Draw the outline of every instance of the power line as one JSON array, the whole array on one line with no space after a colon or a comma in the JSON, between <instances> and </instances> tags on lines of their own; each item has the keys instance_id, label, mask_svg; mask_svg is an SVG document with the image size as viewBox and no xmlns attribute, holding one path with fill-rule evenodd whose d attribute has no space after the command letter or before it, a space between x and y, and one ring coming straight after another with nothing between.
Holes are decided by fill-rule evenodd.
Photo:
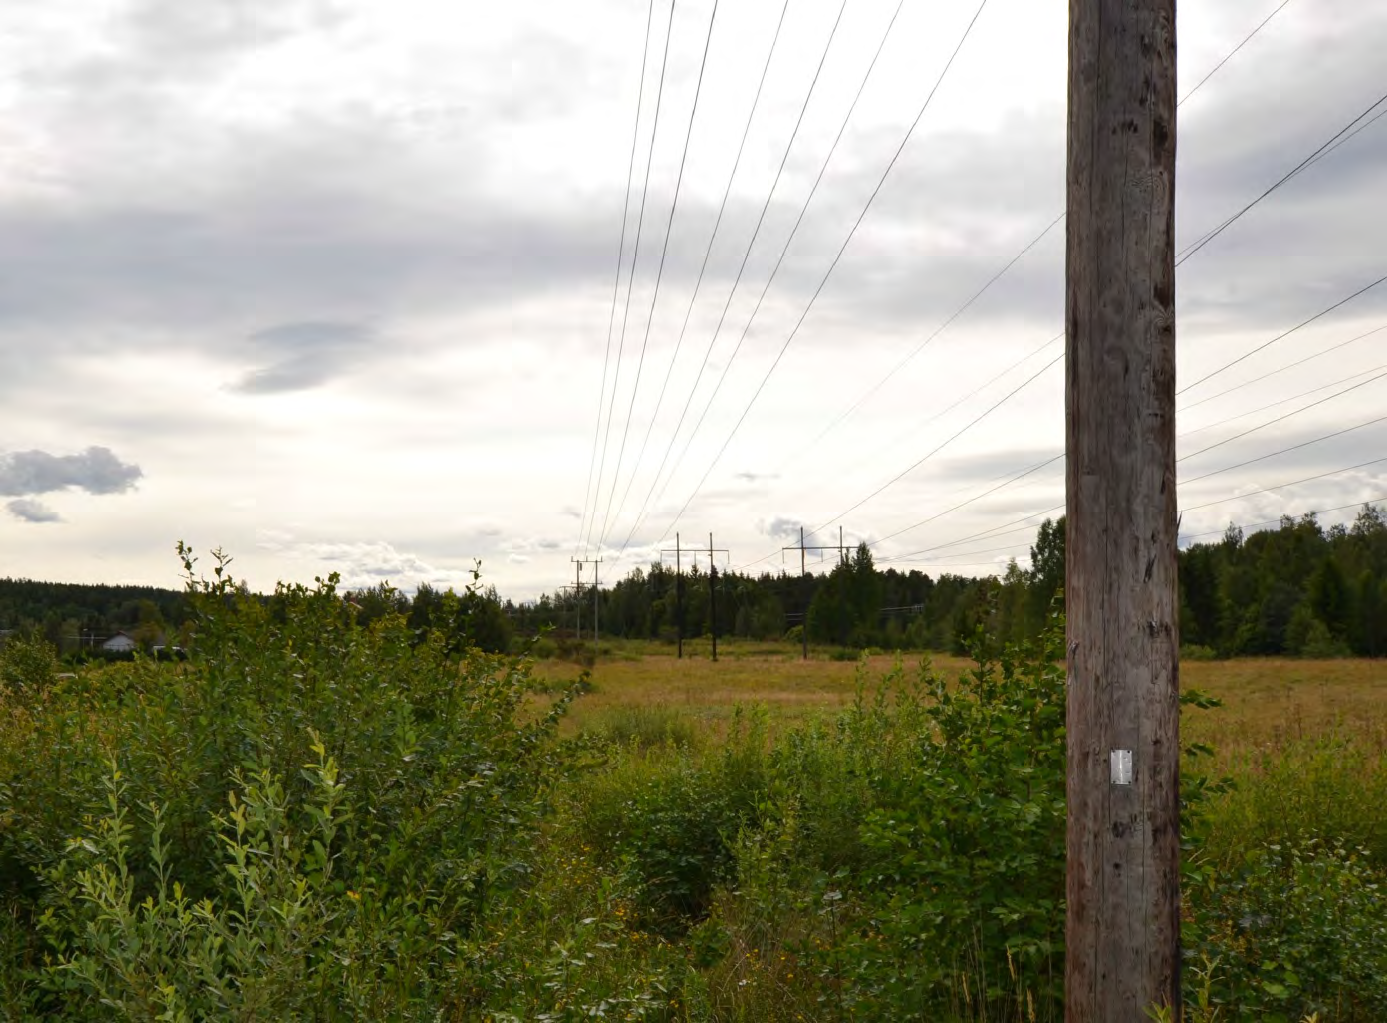
<instances>
[{"instance_id":1,"label":"power line","mask_svg":"<svg viewBox=\"0 0 1387 1023\"><path fill-rule=\"evenodd\" d=\"M651 135L635 237L631 271L629 276L621 331L619 337L617 364L614 374L612 395L609 403L606 434L603 441L596 493L600 496L601 484L605 469L605 460L608 447L620 374L621 362L634 280L637 268L650 173L657 136L672 25L675 0L671 0L670 15L662 60ZM591 533L595 520L595 507L589 524L588 545L591 546ZM603 537L599 533L599 546ZM604 515L603 533L606 527Z\"/></svg>"},{"instance_id":2,"label":"power line","mask_svg":"<svg viewBox=\"0 0 1387 1023\"><path fill-rule=\"evenodd\" d=\"M1355 298L1374 287L1380 284L1384 281L1387 281L1387 276L1385 276L1346 298L1304 321L1296 326L1286 331L1255 349L1234 360L1226 365L1215 371L1196 381L1194 384L1188 385L1180 390L1178 393L1182 394L1186 391L1199 384L1221 373L1232 366L1261 350L1279 341L1305 326L1311 323L1325 315L1331 312ZM1226 221L1224 225L1225 227L1230 224L1258 202L1267 195L1277 187L1286 180L1293 176L1315 159L1322 155L1327 155L1327 151L1325 150L1325 146L1321 146L1319 150L1309 158L1305 161L1289 174L1280 182L1275 186L1267 191L1263 195L1243 209L1241 212L1235 215L1227 221ZM1193 255L1195 251L1198 251L1198 248L1202 248L1202 245L1200 245L1187 253L1187 254L1184 258L1188 258L1188 256ZM1008 373L1018 365L1021 363L1019 362L1014 364L1006 370L1004 372L1002 375ZM1350 127L1354 123L1361 119L1363 115L1361 114L1359 118L1355 118L1355 122L1351 122ZM860 507L860 504L849 510L855 510L855 507ZM1387 94L1382 98L1387 100ZM1212 240L1212 236L1211 236L1206 240ZM1378 105L1376 102L1373 106L1374 107ZM1382 100L1379 100L1378 103L1382 103ZM871 495L872 497L877 496L875 494ZM1337 134L1335 137L1336 138L1340 137ZM1342 130L1339 135L1343 134ZM1222 231L1222 227L1218 230ZM1026 358L1030 358L1029 354ZM876 493L880 493L879 489ZM1370 106L1369 110L1373 109ZM830 522L835 520L830 519ZM897 535L896 533L891 535ZM1326 142L1326 147L1328 144ZM1058 336L1063 336L1062 334ZM1004 401L1008 399L1003 399ZM898 480L900 477L897 477Z\"/></svg>"},{"instance_id":3,"label":"power line","mask_svg":"<svg viewBox=\"0 0 1387 1023\"><path fill-rule=\"evenodd\" d=\"M1286 183L1311 165L1335 143L1380 105L1387 101L1386 92L1360 114L1251 202L1186 248L1174 261L1177 267L1216 238L1245 214Z\"/></svg>"},{"instance_id":4,"label":"power line","mask_svg":"<svg viewBox=\"0 0 1387 1023\"><path fill-rule=\"evenodd\" d=\"M750 240L743 255L742 260L717 325L705 353L679 421L681 425L692 401L743 275L782 175L792 148L797 137L838 29L846 6L846 0L843 0L836 19L827 39L792 132L788 141ZM677 438L678 426L669 446L671 450Z\"/></svg>"},{"instance_id":5,"label":"power line","mask_svg":"<svg viewBox=\"0 0 1387 1023\"><path fill-rule=\"evenodd\" d=\"M1387 328L1387 323L1376 328L1337 344L1329 348L1296 361L1279 367L1253 379L1186 405L1181 411L1186 411L1239 389L1259 382L1273 376L1333 352L1381 331Z\"/></svg>"},{"instance_id":6,"label":"power line","mask_svg":"<svg viewBox=\"0 0 1387 1023\"><path fill-rule=\"evenodd\" d=\"M920 353L962 315L1012 268L1065 218L1062 213L1053 220L1004 266L999 270L965 302L955 310L905 357L889 370L844 412L821 430L816 437L802 448L784 464L788 464L812 449L844 421L850 417ZM960 399L929 421L931 422L957 407L961 403L1015 369L1013 365L970 394ZM1062 330L1055 338L1051 338L1045 345L1052 344L1064 335Z\"/></svg>"},{"instance_id":7,"label":"power line","mask_svg":"<svg viewBox=\"0 0 1387 1023\"><path fill-rule=\"evenodd\" d=\"M719 0L714 0L682 154L655 283L653 291L626 423L612 482L612 495L616 489L625 447L637 395L644 358L647 349L655 311L683 180L689 146L696 117ZM618 510L624 505L646 449L654 419L653 414ZM607 522L605 515L600 542L605 542ZM612 501L609 496L608 511Z\"/></svg>"},{"instance_id":8,"label":"power line","mask_svg":"<svg viewBox=\"0 0 1387 1023\"><path fill-rule=\"evenodd\" d=\"M989 496L997 491L1005 488L1059 460L1063 459L1064 455L1063 451L1049 458L1029 467L1014 475L995 478L1002 481L995 486L991 487L987 490L975 495L964 501L940 512L936 513L905 527L871 542L870 546L875 546L902 534L913 530L936 520L955 511L957 511ZM1386 374L1380 374L1367 381L1366 381L1340 392L1320 400L1286 415L1270 421L1227 440L1223 441L1190 455L1183 456L1180 461L1198 454L1202 454L1203 452L1241 438L1249 435L1259 430L1290 417L1300 412L1332 399L1366 384L1370 383ZM1327 385L1322 386L1292 397L1280 400L1262 408L1254 410L1250 412L1245 412L1221 421L1202 427L1198 430L1190 431L1180 435L1181 437L1190 436L1196 433L1215 428L1237 420L1264 410L1297 398L1306 396L1329 387L1335 386L1339 384L1363 375L1363 373L1359 373ZM884 487L878 489L875 493L865 498L856 505L839 515L829 519L824 525L830 524L855 510L867 501L886 488ZM911 471L926 459L922 460L898 476L885 486L889 486ZM984 416L988 414L1007 401L1012 395L1008 396L992 406ZM1222 393L1226 394L1257 381L1248 381L1250 382L1233 387ZM753 565L765 560L773 555L774 551L755 561L748 564ZM1368 332L1368 334L1359 335L1359 337L1351 340L1357 340L1367 336L1373 332ZM1334 347L1318 354L1322 355L1334 350ZM963 431L955 435L954 439L970 427L965 427ZM1368 370L1367 372L1375 372L1375 370ZM1384 367L1378 367L1375 369L1381 369ZM1053 343L1053 338L1052 341L1046 344ZM1044 369L1040 370L1043 374ZM1031 380L1036 379L1032 376ZM1342 346L1333 346L1336 348ZM1027 386L1024 383L1022 387ZM1011 392L1014 395L1016 391ZM995 480L988 482L996 482ZM1027 383L1031 382L1028 379ZM1379 330L1384 328L1378 328Z\"/></svg>"},{"instance_id":9,"label":"power line","mask_svg":"<svg viewBox=\"0 0 1387 1023\"><path fill-rule=\"evenodd\" d=\"M1182 394L1199 385L1217 376L1255 354L1280 341L1381 284L1387 280L1387 274L1376 280L1282 333L1180 389L1176 394Z\"/></svg>"},{"instance_id":10,"label":"power line","mask_svg":"<svg viewBox=\"0 0 1387 1023\"><path fill-rule=\"evenodd\" d=\"M1371 420L1298 444L1252 459L1186 480L1180 481L1179 486L1199 481L1259 462L1368 427L1387 420L1387 416L1382 416Z\"/></svg>"},{"instance_id":11,"label":"power line","mask_svg":"<svg viewBox=\"0 0 1387 1023\"><path fill-rule=\"evenodd\" d=\"M1276 451L1192 478L1178 481L1177 488L1196 482L1285 454L1368 427L1387 420L1387 415L1303 442L1285 447ZM968 542L972 540L986 538L997 535L1006 535L1001 531L1011 526L1023 523L1038 516L1052 514L1065 508L1063 503L1048 509L1026 515L997 527L993 527L948 543L925 548L906 555L887 557L881 559L883 563L912 557ZM894 536L923 524L923 521L898 532Z\"/></svg>"},{"instance_id":12,"label":"power line","mask_svg":"<svg viewBox=\"0 0 1387 1023\"><path fill-rule=\"evenodd\" d=\"M666 529L666 534L679 520L725 452L793 340L870 208L949 71L989 0L982 0L900 144L888 164L864 207L813 293L805 309L725 441L685 503Z\"/></svg>"},{"instance_id":13,"label":"power line","mask_svg":"<svg viewBox=\"0 0 1387 1023\"><path fill-rule=\"evenodd\" d=\"M692 312L698 297L741 161L781 32L790 0L784 0L777 24L731 170L697 278L674 350L642 447L642 456L663 400L688 328ZM673 447L672 442L666 450L635 521L639 523L643 518L656 484L662 474ZM675 427L674 436L678 435L692 399L692 393ZM618 561L629 544L632 535L628 535L618 556ZM641 460L638 456L637 467Z\"/></svg>"},{"instance_id":14,"label":"power line","mask_svg":"<svg viewBox=\"0 0 1387 1023\"><path fill-rule=\"evenodd\" d=\"M830 432L860 409L864 403L969 308L1034 247L1065 217L1066 212L1062 210L1039 234L1028 243L914 349L894 366L890 371L826 427L807 445L781 465L782 469L813 448ZM1270 22L1292 0L1284 0L1281 4L1246 36L1177 103L1177 109L1220 70ZM1024 358L993 379L989 384L1019 366ZM1331 147L1316 160L1333 151ZM1346 138L1335 144L1337 148ZM956 402L947 412L961 402ZM1064 336L1062 330L1057 338ZM972 397L976 390L966 397Z\"/></svg>"},{"instance_id":15,"label":"power line","mask_svg":"<svg viewBox=\"0 0 1387 1023\"><path fill-rule=\"evenodd\" d=\"M1376 367L1355 373L1343 378L1273 402L1252 410L1247 411L1214 423L1178 434L1176 439L1181 439L1195 435L1278 406L1328 389L1380 370L1387 370L1387 364L1382 364Z\"/></svg>"},{"instance_id":16,"label":"power line","mask_svg":"<svg viewBox=\"0 0 1387 1023\"><path fill-rule=\"evenodd\" d=\"M1181 508L1181 512L1191 512L1237 501L1286 488L1331 477L1387 461L1387 457L1381 457L1351 466L1316 475L1263 488L1230 498L1225 498L1199 505Z\"/></svg>"},{"instance_id":17,"label":"power line","mask_svg":"<svg viewBox=\"0 0 1387 1023\"><path fill-rule=\"evenodd\" d=\"M837 133L822 162L815 180L802 204L796 220L787 236L760 295L721 373L666 482L666 488L680 467L717 396L779 271L853 114L904 5L904 0L899 1Z\"/></svg>"},{"instance_id":18,"label":"power line","mask_svg":"<svg viewBox=\"0 0 1387 1023\"><path fill-rule=\"evenodd\" d=\"M838 521L850 514L931 459L946 447L984 419L1018 393L1060 362L1063 357L1062 352L1025 381L938 445L924 456L880 486L874 491L844 511L827 519L819 529Z\"/></svg>"},{"instance_id":19,"label":"power line","mask_svg":"<svg viewBox=\"0 0 1387 1023\"><path fill-rule=\"evenodd\" d=\"M1292 1L1284 0L1280 4L1220 61L1178 102L1177 107L1187 101L1235 55Z\"/></svg>"},{"instance_id":20,"label":"power line","mask_svg":"<svg viewBox=\"0 0 1387 1023\"><path fill-rule=\"evenodd\" d=\"M1371 378L1319 399L1307 405L1284 414L1234 436L1178 458L1176 462L1181 462L1240 439L1289 418L1374 382L1387 376L1387 372L1382 372Z\"/></svg>"},{"instance_id":21,"label":"power line","mask_svg":"<svg viewBox=\"0 0 1387 1023\"><path fill-rule=\"evenodd\" d=\"M596 464L599 437L601 429L603 400L605 392L610 354L610 344L614 330L615 314L622 266L624 258L624 246L636 149L651 26L653 21L654 0L650 0L638 90L636 113L633 125L630 157L628 163L628 176L624 201L617 265L615 274L601 387L599 391L597 414L590 460L588 481L585 487L584 506L575 547L575 556L582 542L587 521L593 478L593 470ZM595 501L591 510L595 513Z\"/></svg>"}]
</instances>

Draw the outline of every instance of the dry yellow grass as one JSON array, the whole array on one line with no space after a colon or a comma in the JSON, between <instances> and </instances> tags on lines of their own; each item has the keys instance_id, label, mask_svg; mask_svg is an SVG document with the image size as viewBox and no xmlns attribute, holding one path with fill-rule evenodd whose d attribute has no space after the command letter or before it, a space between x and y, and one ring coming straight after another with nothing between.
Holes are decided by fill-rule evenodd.
<instances>
[{"instance_id":1,"label":"dry yellow grass","mask_svg":"<svg viewBox=\"0 0 1387 1023\"><path fill-rule=\"evenodd\" d=\"M720 661L712 663L705 644L681 660L655 646L634 647L598 662L592 672L595 689L576 704L569 727L582 728L625 706L661 706L687 715L715 730L738 704L765 704L781 722L801 720L812 714L836 710L853 698L858 664L820 656L804 662L790 647L728 644L720 649ZM1381 751L1387 751L1387 661L1351 660L1314 661L1267 658L1183 663L1182 686L1201 689L1225 701L1224 709L1208 712L1189 710L1185 717L1185 738L1212 743L1223 757L1280 745L1292 740L1350 733ZM580 669L569 663L549 661L539 663L537 673L555 682L575 678ZM947 677L954 677L971 665L967 659L934 655L930 662ZM868 657L868 680L878 678L897 662L895 655ZM902 659L910 672L921 658L908 655Z\"/></svg>"}]
</instances>

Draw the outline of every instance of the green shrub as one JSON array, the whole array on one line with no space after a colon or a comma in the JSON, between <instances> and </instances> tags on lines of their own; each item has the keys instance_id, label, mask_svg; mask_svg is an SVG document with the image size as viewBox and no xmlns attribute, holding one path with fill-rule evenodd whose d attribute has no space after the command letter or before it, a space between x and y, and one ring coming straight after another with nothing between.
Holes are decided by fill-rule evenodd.
<instances>
[{"instance_id":1,"label":"green shrub","mask_svg":"<svg viewBox=\"0 0 1387 1023\"><path fill-rule=\"evenodd\" d=\"M705 916L717 884L730 878L731 844L764 800L766 789L765 714L746 719L739 711L724 748L704 758L686 746L670 746L616 757L599 776L588 778L575 790L570 819L581 840L604 852L606 865L628 869L640 888L640 910L651 926L676 931Z\"/></svg>"},{"instance_id":2,"label":"green shrub","mask_svg":"<svg viewBox=\"0 0 1387 1023\"><path fill-rule=\"evenodd\" d=\"M1008 652L998 664L983 661L954 687L926 673L930 701L922 708L927 727L914 732L911 759L873 777L876 804L863 825L862 838L873 854L860 877L871 925L847 953L854 983L880 1019L925 1015L944 1006L962 972L977 976L971 994L976 1003L993 1011L1017 1012L1027 996L1046 1013L1058 1004L1063 935L1065 828L1065 672L1059 662L1063 635L1056 623L1043 644Z\"/></svg>"},{"instance_id":3,"label":"green shrub","mask_svg":"<svg viewBox=\"0 0 1387 1023\"><path fill-rule=\"evenodd\" d=\"M1208 999L1211 1005L1224 1007L1234 1019L1277 1021L1298 1020L1317 1012L1326 1020L1372 1022L1387 1018L1387 913L1383 912L1382 876L1373 872L1363 854L1342 844L1307 839L1252 850L1241 864L1188 894L1189 918L1185 937L1186 953L1211 964Z\"/></svg>"},{"instance_id":4,"label":"green shrub","mask_svg":"<svg viewBox=\"0 0 1387 1023\"><path fill-rule=\"evenodd\" d=\"M1212 647L1196 644L1183 644L1180 648L1179 656L1182 661L1206 662L1218 659L1218 653Z\"/></svg>"},{"instance_id":5,"label":"green shrub","mask_svg":"<svg viewBox=\"0 0 1387 1023\"><path fill-rule=\"evenodd\" d=\"M27 935L0 973L28 966L25 983L42 1010L72 1019L147 1018L434 1018L453 996L442 989L458 947L493 907L525 884L549 792L570 761L554 732L577 687L536 720L525 704L533 687L526 664L469 651L454 655L455 633L428 632L422 642L402 617L390 613L362 628L330 577L313 587L281 586L269 601L251 596L233 582L220 559L211 583L194 580L189 556L190 600L196 612L192 658L179 666L143 660L83 673L22 704L0 734L0 862L20 878L0 890L3 908Z\"/></svg>"},{"instance_id":6,"label":"green shrub","mask_svg":"<svg viewBox=\"0 0 1387 1023\"><path fill-rule=\"evenodd\" d=\"M60 671L60 664L56 649L38 634L17 634L0 643L0 698L4 697L5 691L34 693L51 685Z\"/></svg>"}]
</instances>

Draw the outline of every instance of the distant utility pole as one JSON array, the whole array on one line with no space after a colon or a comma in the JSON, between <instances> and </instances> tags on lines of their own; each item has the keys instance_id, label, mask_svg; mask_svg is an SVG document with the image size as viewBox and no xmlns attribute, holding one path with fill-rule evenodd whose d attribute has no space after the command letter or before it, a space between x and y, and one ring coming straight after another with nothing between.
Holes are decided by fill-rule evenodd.
<instances>
[{"instance_id":1,"label":"distant utility pole","mask_svg":"<svg viewBox=\"0 0 1387 1023\"><path fill-rule=\"evenodd\" d=\"M594 603L593 620L593 641L595 645L599 638L599 612L598 599L600 588L598 577L599 567L603 558L583 559L574 557L569 560L575 563L578 591L578 611L579 633L577 638L581 640L581 578L582 566L589 563L594 565L593 599Z\"/></svg>"},{"instance_id":2,"label":"distant utility pole","mask_svg":"<svg viewBox=\"0 0 1387 1023\"><path fill-rule=\"evenodd\" d=\"M678 657L682 658L682 651L684 631L684 611L682 597L682 570L681 559L684 552L692 553L696 559L698 554L706 552L709 556L709 576L710 622L712 641L712 660L717 661L716 577L717 573L714 561L715 553L729 554L729 549L714 547L713 534L709 533L709 548L683 548L678 533L676 533L676 547L672 549L662 549L661 555L672 553L676 555L676 618L678 633Z\"/></svg>"},{"instance_id":3,"label":"distant utility pole","mask_svg":"<svg viewBox=\"0 0 1387 1023\"><path fill-rule=\"evenodd\" d=\"M563 591L573 591L575 599L574 604L576 614L580 615L581 605L581 595L576 586L572 585L564 585L559 588ZM577 622L580 627L580 617Z\"/></svg>"},{"instance_id":4,"label":"distant utility pole","mask_svg":"<svg viewBox=\"0 0 1387 1023\"><path fill-rule=\"evenodd\" d=\"M843 542L843 531L841 525L839 529L839 545L805 546L804 528L800 526L800 543L796 546L782 547L782 551L797 550L801 553L801 578L806 574L805 561L805 552L809 550L823 551L830 550L836 550L839 554L840 563L846 562L846 548ZM808 656L807 634L808 606L806 606L801 623L802 639L802 659L807 660Z\"/></svg>"},{"instance_id":5,"label":"distant utility pole","mask_svg":"<svg viewBox=\"0 0 1387 1023\"><path fill-rule=\"evenodd\" d=\"M1179 716L1175 461L1175 314L1173 236L1176 130L1175 0L1070 0L1066 324L1067 537L1066 604L1068 614L1066 1023L1105 1023L1141 1019L1152 1006L1170 1007L1179 1019Z\"/></svg>"},{"instance_id":6,"label":"distant utility pole","mask_svg":"<svg viewBox=\"0 0 1387 1023\"><path fill-rule=\"evenodd\" d=\"M661 549L661 555L674 553L676 558L676 573L675 588L676 610L677 649L677 658L682 659L684 631L684 625L682 593L682 566L681 562L682 550L680 538L680 534L676 532L676 546L673 550Z\"/></svg>"}]
</instances>

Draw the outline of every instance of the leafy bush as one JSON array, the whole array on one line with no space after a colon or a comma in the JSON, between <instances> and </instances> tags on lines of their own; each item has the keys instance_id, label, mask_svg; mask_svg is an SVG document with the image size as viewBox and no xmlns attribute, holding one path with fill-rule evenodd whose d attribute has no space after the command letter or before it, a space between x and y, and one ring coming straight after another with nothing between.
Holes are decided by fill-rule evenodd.
<instances>
[{"instance_id":1,"label":"leafy bush","mask_svg":"<svg viewBox=\"0 0 1387 1023\"><path fill-rule=\"evenodd\" d=\"M60 665L56 649L36 633L31 635L17 634L0 643L0 698L8 690L15 693L24 692L34 693L51 685L60 670Z\"/></svg>"},{"instance_id":2,"label":"leafy bush","mask_svg":"<svg viewBox=\"0 0 1387 1023\"><path fill-rule=\"evenodd\" d=\"M311 588L282 585L268 602L235 585L220 558L211 583L194 579L191 555L185 555L196 621L191 660L175 667L142 660L85 674L24 703L2 734L0 856L20 879L0 891L4 912L27 937L0 968L15 991L14 966L25 969L24 996L38 1010L75 1019L143 1018L428 1018L460 996L441 991L458 948L495 904L525 883L549 791L569 760L554 731L576 688L537 718L525 708L531 685L526 665L470 651L450 654L457 633L430 631L421 643L404 618L390 613L361 628L330 577Z\"/></svg>"},{"instance_id":3,"label":"leafy bush","mask_svg":"<svg viewBox=\"0 0 1387 1023\"><path fill-rule=\"evenodd\" d=\"M920 709L925 727L912 730L910 759L872 777L876 804L862 826L862 840L874 854L859 876L869 925L850 950L852 979L880 1019L925 1015L944 1006L965 973L976 977L969 996L984 1009L1016 1011L1027 1003L1051 1010L1057 1003L1062 960L1065 833L1065 674L1058 660L1063 634L1055 626L1044 644L1009 651L998 664L982 661L953 688L929 672L923 678L930 700Z\"/></svg>"},{"instance_id":4,"label":"leafy bush","mask_svg":"<svg viewBox=\"0 0 1387 1023\"><path fill-rule=\"evenodd\" d=\"M1387 914L1383 913L1381 878L1373 872L1362 853L1342 844L1309 839L1252 850L1243 862L1210 884L1190 891L1186 945L1189 953L1211 964L1208 1001L1227 1008L1238 1020L1297 1021L1313 1013L1335 1020L1370 1022L1387 1018Z\"/></svg>"},{"instance_id":5,"label":"leafy bush","mask_svg":"<svg viewBox=\"0 0 1387 1023\"><path fill-rule=\"evenodd\" d=\"M1179 656L1181 661L1187 661L1204 662L1216 660L1219 655L1212 647L1196 644L1183 644L1180 648Z\"/></svg>"},{"instance_id":6,"label":"leafy bush","mask_svg":"<svg viewBox=\"0 0 1387 1023\"><path fill-rule=\"evenodd\" d=\"M619 865L630 871L639 886L641 911L652 926L676 930L707 913L716 884L730 879L731 844L741 829L751 821L766 792L765 715L747 720L739 713L727 742L719 752L702 758L686 746L665 746L655 751L629 755L609 765L603 775L585 780L570 809L580 840L604 851L609 866Z\"/></svg>"}]
</instances>

